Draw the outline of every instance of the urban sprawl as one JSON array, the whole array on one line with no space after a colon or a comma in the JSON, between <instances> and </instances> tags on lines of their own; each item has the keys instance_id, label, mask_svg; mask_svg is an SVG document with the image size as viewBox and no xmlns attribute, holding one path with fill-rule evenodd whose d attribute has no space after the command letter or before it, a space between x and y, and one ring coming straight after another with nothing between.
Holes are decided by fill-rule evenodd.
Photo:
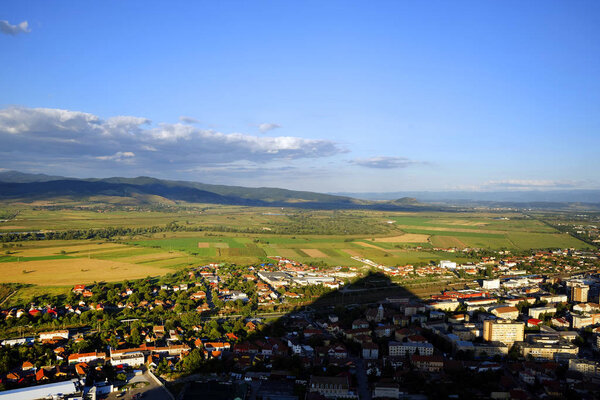
<instances>
[{"instance_id":1,"label":"urban sprawl","mask_svg":"<svg viewBox=\"0 0 600 400\"><path fill-rule=\"evenodd\" d=\"M600 391L600 304L600 253L563 249L516 256L507 251L488 252L477 261L463 264L447 261L421 266L387 266L355 256L364 267L314 267L276 256L262 264L243 266L216 263L192 268L159 278L74 286L68 296L38 298L35 303L1 310L0 386L0 399L54 396L66 398L115 398L119 396L190 399L196 397L234 399L358 399L443 398L449 396L504 399L595 398ZM428 277L429 286L409 286L410 281L421 282ZM450 254L461 250L445 249Z\"/></svg>"}]
</instances>

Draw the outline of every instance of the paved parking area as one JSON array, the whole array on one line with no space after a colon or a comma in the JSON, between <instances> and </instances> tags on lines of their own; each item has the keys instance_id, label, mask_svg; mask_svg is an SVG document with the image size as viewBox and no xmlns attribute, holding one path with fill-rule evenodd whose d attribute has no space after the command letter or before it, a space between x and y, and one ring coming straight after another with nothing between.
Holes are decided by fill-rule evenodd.
<instances>
[{"instance_id":1,"label":"paved parking area","mask_svg":"<svg viewBox=\"0 0 600 400\"><path fill-rule=\"evenodd\" d=\"M147 382L148 384L129 391L125 395L118 397L118 393L112 393L105 398L108 400L131 400L138 398L141 400L172 400L164 386L158 385L149 375L147 371L142 375L134 377L131 381L132 383L139 382Z\"/></svg>"}]
</instances>

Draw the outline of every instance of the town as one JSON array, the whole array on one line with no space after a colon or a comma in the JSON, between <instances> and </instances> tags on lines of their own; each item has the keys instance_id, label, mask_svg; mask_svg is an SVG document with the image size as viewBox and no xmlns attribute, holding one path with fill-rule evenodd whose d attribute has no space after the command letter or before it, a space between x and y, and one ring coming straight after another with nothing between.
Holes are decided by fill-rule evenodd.
<instances>
[{"instance_id":1,"label":"town","mask_svg":"<svg viewBox=\"0 0 600 400\"><path fill-rule=\"evenodd\" d=\"M477 262L459 264L449 261L416 268L410 265L390 267L361 258L365 267L314 267L280 257L272 257L268 263L246 266L215 263L183 270L162 278L75 286L66 298L40 297L33 304L2 310L0 361L2 399L25 393L31 399L52 393L67 398L111 398L122 395L190 399L200 392L207 398L255 399L392 398L431 398L451 395L502 398L566 397L592 398L600 387L600 304L599 253L566 249L514 255L507 251L488 252ZM402 283L428 276L437 282L426 295Z\"/></svg>"}]
</instances>

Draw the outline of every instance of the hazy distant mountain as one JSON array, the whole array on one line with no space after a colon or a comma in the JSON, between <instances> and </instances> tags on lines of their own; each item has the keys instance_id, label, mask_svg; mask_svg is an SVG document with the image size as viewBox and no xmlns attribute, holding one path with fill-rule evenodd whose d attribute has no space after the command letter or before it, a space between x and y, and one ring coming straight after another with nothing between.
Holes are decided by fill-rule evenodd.
<instances>
[{"instance_id":1,"label":"hazy distant mountain","mask_svg":"<svg viewBox=\"0 0 600 400\"><path fill-rule=\"evenodd\" d=\"M430 207L420 204L413 199L409 201L398 200L394 201L374 202L355 199L349 197L302 191L297 191L275 188L250 188L235 186L213 185L194 182L163 180L150 177L125 178L119 177L100 179L83 179L56 177L58 179L40 174L26 174L14 171L0 172L0 199L22 200L29 201L34 200L64 198L85 201L101 201L108 197L129 199L129 204L136 203L161 202L161 200L201 203L258 206L286 206L329 209L370 208L386 210L416 210Z\"/></svg>"},{"instance_id":2,"label":"hazy distant mountain","mask_svg":"<svg viewBox=\"0 0 600 400\"><path fill-rule=\"evenodd\" d=\"M32 174L19 172L19 171L10 170L8 171L0 171L0 182L13 182L17 183L38 182L43 182L55 180L70 179L62 176L54 176L43 174Z\"/></svg>"},{"instance_id":3,"label":"hazy distant mountain","mask_svg":"<svg viewBox=\"0 0 600 400\"><path fill-rule=\"evenodd\" d=\"M588 190L559 191L450 192L349 193L329 194L264 187L260 188L207 184L195 182L166 180L149 177L126 178L120 177L100 179L94 178L84 179L70 178L40 174L29 174L16 171L0 171L0 199L22 200L26 201L47 199L66 198L75 200L101 202L110 197L117 203L119 198L126 199L126 204L154 203L179 201L201 203L255 206L299 207L303 208L342 209L362 208L367 209L413 211L436 210L457 210L456 206L463 207L483 206L489 207L542 208L600 208L600 191Z\"/></svg>"},{"instance_id":4,"label":"hazy distant mountain","mask_svg":"<svg viewBox=\"0 0 600 400\"><path fill-rule=\"evenodd\" d=\"M163 180L149 177L125 178L117 178L95 179L89 179L89 181L95 181L136 185L149 185L156 184L165 185L171 187L185 187L197 189L218 194L222 196L235 197L252 200L258 200L268 202L289 202L300 201L353 203L357 200L348 197L304 191L296 191L284 189L264 187L256 188L208 184L196 182Z\"/></svg>"},{"instance_id":5,"label":"hazy distant mountain","mask_svg":"<svg viewBox=\"0 0 600 400\"><path fill-rule=\"evenodd\" d=\"M550 190L546 191L524 190L518 191L496 191L492 192L474 191L456 191L434 192L423 191L417 192L413 191L401 192L377 193L373 192L361 193L334 193L332 194L367 200L392 200L403 197L410 197L422 202L439 202L455 204L461 204L473 202L499 202L522 203L537 203L541 202L558 203L591 203L596 204L600 203L600 190Z\"/></svg>"}]
</instances>

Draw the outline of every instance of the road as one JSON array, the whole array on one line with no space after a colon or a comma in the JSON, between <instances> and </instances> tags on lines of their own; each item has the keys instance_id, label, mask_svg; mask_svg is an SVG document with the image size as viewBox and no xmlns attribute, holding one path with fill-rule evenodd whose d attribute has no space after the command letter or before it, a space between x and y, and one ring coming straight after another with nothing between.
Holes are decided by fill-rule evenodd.
<instances>
[{"instance_id":1,"label":"road","mask_svg":"<svg viewBox=\"0 0 600 400\"><path fill-rule=\"evenodd\" d=\"M112 393L107 396L106 399L111 400L133 400L139 393L140 399L147 400L172 400L170 394L164 386L157 384L155 380L152 379L147 371L146 371L141 375L134 377L130 382L134 383L137 382L147 382L147 385L128 391L123 397L117 397L118 393Z\"/></svg>"},{"instance_id":2,"label":"road","mask_svg":"<svg viewBox=\"0 0 600 400\"><path fill-rule=\"evenodd\" d=\"M357 389L358 395L360 400L371 400L371 393L369 389L368 379L366 373L364 362L364 360L360 358L352 358L356 366Z\"/></svg>"}]
</instances>

